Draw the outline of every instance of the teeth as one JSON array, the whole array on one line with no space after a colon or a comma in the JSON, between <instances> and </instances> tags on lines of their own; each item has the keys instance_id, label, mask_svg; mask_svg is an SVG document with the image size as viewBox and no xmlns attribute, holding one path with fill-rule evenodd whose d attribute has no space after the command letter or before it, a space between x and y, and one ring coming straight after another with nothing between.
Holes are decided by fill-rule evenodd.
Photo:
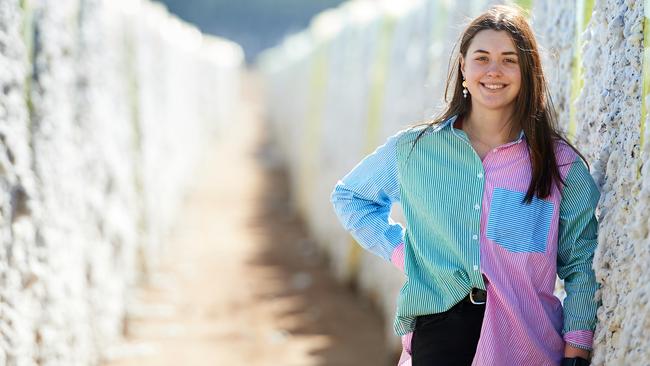
<instances>
[{"instance_id":1,"label":"teeth","mask_svg":"<svg viewBox=\"0 0 650 366\"><path fill-rule=\"evenodd\" d=\"M506 85L500 84L483 84L486 88L494 90L495 89L500 89L504 87Z\"/></svg>"}]
</instances>

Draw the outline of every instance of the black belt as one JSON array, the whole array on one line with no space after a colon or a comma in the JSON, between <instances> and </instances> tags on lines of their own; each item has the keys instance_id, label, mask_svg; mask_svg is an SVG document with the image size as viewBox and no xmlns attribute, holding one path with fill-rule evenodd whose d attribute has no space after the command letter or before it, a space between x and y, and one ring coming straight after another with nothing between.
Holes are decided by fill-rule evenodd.
<instances>
[{"instance_id":1,"label":"black belt","mask_svg":"<svg viewBox=\"0 0 650 366\"><path fill-rule=\"evenodd\" d=\"M469 294L465 297L464 301L466 301L476 305L481 305L486 303L487 296L487 292L484 290L476 288L472 288Z\"/></svg>"},{"instance_id":2,"label":"black belt","mask_svg":"<svg viewBox=\"0 0 650 366\"><path fill-rule=\"evenodd\" d=\"M448 310L443 312L424 315L417 316L417 318L423 320L436 318L455 309L464 307L465 303L477 305L482 305L486 303L487 291L476 288L472 288L471 292L462 300L460 301ZM472 306L468 305L466 306Z\"/></svg>"},{"instance_id":3,"label":"black belt","mask_svg":"<svg viewBox=\"0 0 650 366\"><path fill-rule=\"evenodd\" d=\"M423 315L418 315L417 318L428 319L436 318L446 313L462 308L466 306L479 305L485 305L487 298L487 291L476 288L472 288L469 294L463 299L459 301L456 305L452 306L449 310L438 313Z\"/></svg>"}]
</instances>

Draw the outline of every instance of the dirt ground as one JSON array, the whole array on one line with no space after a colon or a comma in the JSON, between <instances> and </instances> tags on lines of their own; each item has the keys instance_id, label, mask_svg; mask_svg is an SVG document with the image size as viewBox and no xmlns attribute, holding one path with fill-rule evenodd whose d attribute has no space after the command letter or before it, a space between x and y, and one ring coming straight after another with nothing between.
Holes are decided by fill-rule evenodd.
<instances>
[{"instance_id":1,"label":"dirt ground","mask_svg":"<svg viewBox=\"0 0 650 366\"><path fill-rule=\"evenodd\" d=\"M113 349L111 359L104 366L193 365L250 365L297 366L396 365L397 355L386 344L383 321L378 311L365 299L335 281L330 275L325 258L318 254L300 220L290 206L287 177L273 156L271 147L265 139L259 79L248 73L244 79L244 102L241 122L226 131L213 145L184 204L179 223L162 259L162 266L150 285L139 290L133 312L127 323L127 341Z\"/></svg>"}]
</instances>

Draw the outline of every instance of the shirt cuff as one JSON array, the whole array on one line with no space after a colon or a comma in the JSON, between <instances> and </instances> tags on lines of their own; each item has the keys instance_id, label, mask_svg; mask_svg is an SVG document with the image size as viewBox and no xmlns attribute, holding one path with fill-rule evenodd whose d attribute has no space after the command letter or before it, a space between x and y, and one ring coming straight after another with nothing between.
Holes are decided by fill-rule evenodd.
<instances>
[{"instance_id":1,"label":"shirt cuff","mask_svg":"<svg viewBox=\"0 0 650 366\"><path fill-rule=\"evenodd\" d=\"M566 343L574 347L579 348L585 350L591 351L593 347L593 332L586 330L576 330L567 332L563 337Z\"/></svg>"},{"instance_id":2,"label":"shirt cuff","mask_svg":"<svg viewBox=\"0 0 650 366\"><path fill-rule=\"evenodd\" d=\"M404 270L404 243L400 243L393 251L391 255L391 262L392 264L403 272Z\"/></svg>"}]
</instances>

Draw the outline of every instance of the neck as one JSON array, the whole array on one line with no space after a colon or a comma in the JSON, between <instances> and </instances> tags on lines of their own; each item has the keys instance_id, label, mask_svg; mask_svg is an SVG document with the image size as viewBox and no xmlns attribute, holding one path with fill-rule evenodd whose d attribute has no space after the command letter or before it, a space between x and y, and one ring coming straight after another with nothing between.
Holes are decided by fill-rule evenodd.
<instances>
[{"instance_id":1,"label":"neck","mask_svg":"<svg viewBox=\"0 0 650 366\"><path fill-rule=\"evenodd\" d=\"M515 125L511 120L512 115L512 111L490 110L478 110L472 107L472 110L465 118L463 122L463 128L468 134L470 138L475 139L487 145L494 147L507 143L516 139L519 133L520 127Z\"/></svg>"}]
</instances>

